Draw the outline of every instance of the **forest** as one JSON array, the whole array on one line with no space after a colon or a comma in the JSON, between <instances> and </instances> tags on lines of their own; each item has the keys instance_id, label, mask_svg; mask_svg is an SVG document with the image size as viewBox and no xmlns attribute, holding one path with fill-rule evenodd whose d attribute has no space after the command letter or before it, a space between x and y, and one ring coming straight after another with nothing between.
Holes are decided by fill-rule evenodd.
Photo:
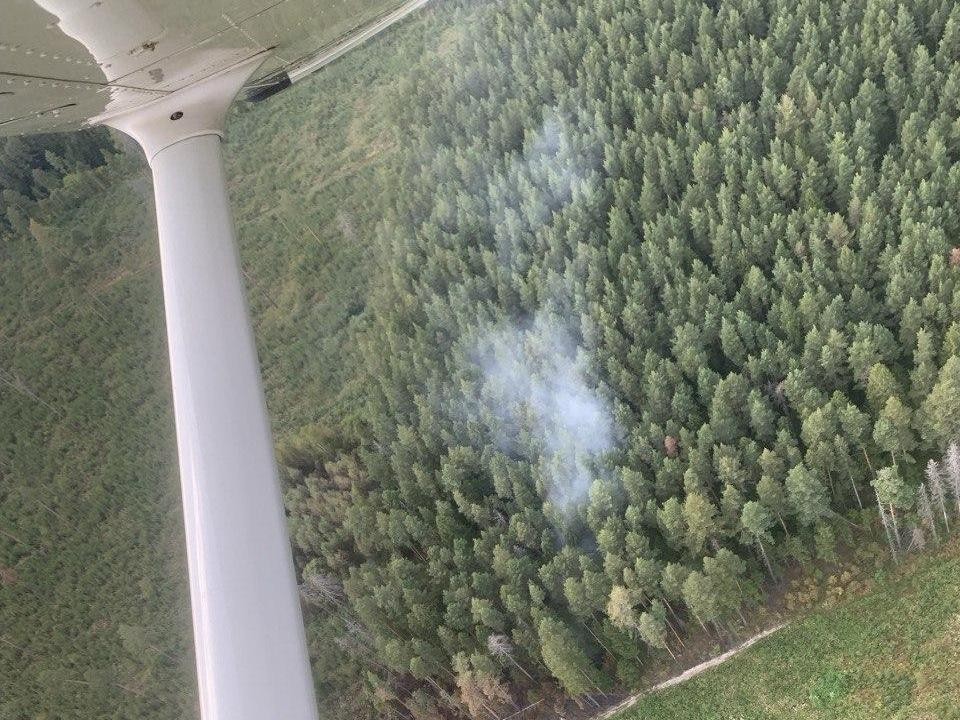
<instances>
[{"instance_id":1,"label":"forest","mask_svg":"<svg viewBox=\"0 0 960 720\"><path fill-rule=\"evenodd\" d=\"M946 2L591 2L513 1L481 6L461 41L457 62L440 75L408 79L399 123L409 133L398 200L378 231L385 271L371 298L364 337L368 398L349 427L316 427L283 453L292 472L288 503L307 594L382 709L399 717L508 716L545 679L583 700L636 680L644 666L677 651L691 628L722 637L789 567L834 559L857 541L869 516L883 525L895 557L960 523L960 306L957 196L960 189L960 7Z\"/></svg>"},{"instance_id":2,"label":"forest","mask_svg":"<svg viewBox=\"0 0 960 720\"><path fill-rule=\"evenodd\" d=\"M694 636L728 642L787 575L834 564L880 537L892 564L944 540L960 520L960 6L945 1L841 0L638 0L465 0L441 4L362 53L396 52L376 108L355 102L376 125L376 140L349 163L378 168L335 197L322 177L300 173L264 220L265 169L233 159L242 243L280 458L318 691L328 718L506 718L528 704L598 706L608 694L639 686L645 673L672 660ZM9 235L22 244L47 238L37 214L69 179L69 147L44 155L8 141L0 172ZM271 293L281 260L254 240L278 234L291 252L307 253L308 233L283 227L286 209L299 204L341 231L318 255L297 255L293 284ZM130 674L151 688L185 671L166 657L182 651L183 624L175 647ZM86 173L132 171L95 136ZM136 656L167 641L126 625L118 643ZM71 265L47 257L46 273L82 268L84 240L61 232L54 240L77 248ZM257 142L258 109L240 111L236 142ZM298 88L288 102L287 130L314 107ZM9 153L34 153L30 178L10 174ZM349 298L340 315L315 315L330 293ZM14 569L25 551L7 538L3 564ZM169 431L169 411L152 400L153 427ZM164 393L164 371L153 370L150 393ZM153 548L171 573L182 560ZM440 37L425 58L414 59L433 34ZM317 331L335 330L336 344L315 339ZM155 628L177 627L158 610ZM92 671L81 681L111 685Z\"/></svg>"}]
</instances>

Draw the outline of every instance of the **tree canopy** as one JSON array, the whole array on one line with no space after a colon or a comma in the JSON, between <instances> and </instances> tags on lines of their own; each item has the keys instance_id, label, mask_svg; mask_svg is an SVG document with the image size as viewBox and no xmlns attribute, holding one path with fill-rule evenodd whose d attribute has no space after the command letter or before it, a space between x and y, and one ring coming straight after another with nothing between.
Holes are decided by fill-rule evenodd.
<instances>
[{"instance_id":1,"label":"tree canopy","mask_svg":"<svg viewBox=\"0 0 960 720\"><path fill-rule=\"evenodd\" d=\"M512 0L482 9L457 48L457 60L435 76L405 79L397 120L405 135L404 192L379 228L385 270L363 338L369 394L346 456L359 459L335 564L350 604L378 648L395 648L375 683L399 694L411 660L426 658L438 669L461 656L480 673L491 631L511 638L517 662L577 695L634 672L641 639L651 652L669 648L671 618L693 618L709 630L734 621L763 575L807 551L833 559L843 514L869 505L875 486L887 513L912 504L924 463L956 438L960 293L955 258L960 182L960 10L951 4L848 0L793 4ZM516 689L530 680L506 663L501 677ZM297 523L310 524L310 509L292 505ZM303 546L312 562L333 564Z\"/></svg>"}]
</instances>

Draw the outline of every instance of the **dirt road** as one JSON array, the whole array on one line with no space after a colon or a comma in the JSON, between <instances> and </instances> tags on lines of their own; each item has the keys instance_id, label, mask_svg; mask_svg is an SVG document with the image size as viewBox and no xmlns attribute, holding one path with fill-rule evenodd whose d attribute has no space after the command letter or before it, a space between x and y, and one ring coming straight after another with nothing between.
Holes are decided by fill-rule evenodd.
<instances>
[{"instance_id":1,"label":"dirt road","mask_svg":"<svg viewBox=\"0 0 960 720\"><path fill-rule=\"evenodd\" d=\"M784 623L759 633L733 648L717 656L692 667L685 671L656 685L630 697L617 705L594 716L594 720L605 720L630 707L645 696L682 683L708 670L717 666L763 639L777 632L787 625Z\"/></svg>"}]
</instances>

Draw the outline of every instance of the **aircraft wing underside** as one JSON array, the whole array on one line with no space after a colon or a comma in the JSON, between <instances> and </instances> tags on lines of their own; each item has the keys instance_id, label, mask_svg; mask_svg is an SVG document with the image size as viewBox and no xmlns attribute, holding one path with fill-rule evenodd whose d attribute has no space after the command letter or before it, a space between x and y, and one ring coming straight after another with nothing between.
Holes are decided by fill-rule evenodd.
<instances>
[{"instance_id":1,"label":"aircraft wing underside","mask_svg":"<svg viewBox=\"0 0 960 720\"><path fill-rule=\"evenodd\" d=\"M260 79L295 66L335 48L366 27L383 20L405 4L395 0L143 0L6 0L0 10L0 135L73 130L95 121L101 116L127 110L191 84L271 48L270 56L249 83L255 86Z\"/></svg>"}]
</instances>

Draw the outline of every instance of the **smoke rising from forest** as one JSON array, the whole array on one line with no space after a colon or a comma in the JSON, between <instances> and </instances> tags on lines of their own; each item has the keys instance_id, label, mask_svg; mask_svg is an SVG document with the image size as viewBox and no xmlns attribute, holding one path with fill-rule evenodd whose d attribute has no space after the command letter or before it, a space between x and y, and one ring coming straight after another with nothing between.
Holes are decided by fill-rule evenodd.
<instances>
[{"instance_id":1,"label":"smoke rising from forest","mask_svg":"<svg viewBox=\"0 0 960 720\"><path fill-rule=\"evenodd\" d=\"M577 345L554 316L540 312L526 328L512 322L498 325L485 335L478 344L477 364L482 372L481 394L495 421L494 436L499 448L513 454L531 448L536 455L528 458L538 465L546 497L562 511L585 499L593 479L605 473L603 456L616 447L618 432L610 404L588 380Z\"/></svg>"},{"instance_id":2,"label":"smoke rising from forest","mask_svg":"<svg viewBox=\"0 0 960 720\"><path fill-rule=\"evenodd\" d=\"M496 246L501 265L522 271L530 264L533 255L544 253L543 240L536 237L540 228L550 223L551 215L560 211L585 190L598 181L597 172L601 150L595 138L582 130L577 116L563 114L555 108L544 108L539 127L525 136L522 152L510 155L500 179L495 178L490 184L491 219L496 227Z\"/></svg>"},{"instance_id":3,"label":"smoke rising from forest","mask_svg":"<svg viewBox=\"0 0 960 720\"><path fill-rule=\"evenodd\" d=\"M542 309L524 327L517 323L503 323L490 330L478 343L483 380L481 392L495 419L491 429L499 447L506 452L524 454L536 464L546 498L562 512L584 500L594 479L605 472L602 457L616 446L617 432L610 405L588 380L577 344L556 314L570 310L573 293L570 276L555 273L540 291ZM595 142L579 133L577 118L564 115L554 108L545 108L538 130L526 135L521 153L513 154L505 166L502 182L493 181L492 221L496 227L498 259L502 265L522 273L534 257L547 252L539 230L549 225L553 214L561 211L593 182L598 163Z\"/></svg>"}]
</instances>

